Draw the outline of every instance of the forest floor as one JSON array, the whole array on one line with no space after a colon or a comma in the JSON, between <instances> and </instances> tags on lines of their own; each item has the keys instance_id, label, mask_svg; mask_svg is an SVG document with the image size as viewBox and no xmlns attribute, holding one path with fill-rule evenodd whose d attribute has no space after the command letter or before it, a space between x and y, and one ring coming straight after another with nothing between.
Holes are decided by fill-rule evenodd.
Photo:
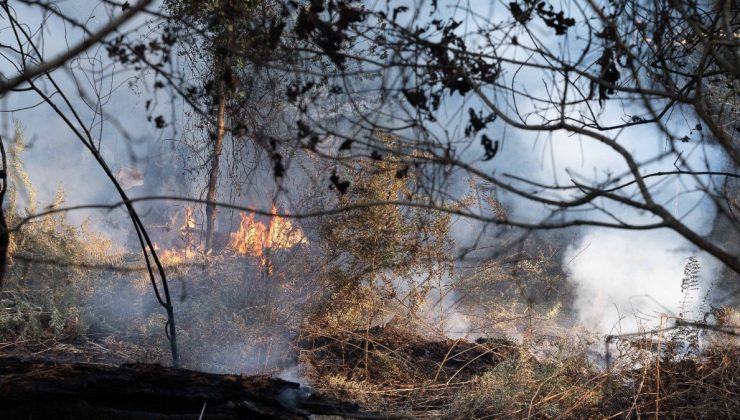
<instances>
[{"instance_id":1,"label":"forest floor","mask_svg":"<svg viewBox=\"0 0 740 420\"><path fill-rule=\"evenodd\" d=\"M211 374L150 364L124 364L119 366L85 363L58 363L47 361L25 361L15 358L0 358L0 410L4 419L50 418L61 419L238 419L250 418L287 419L322 418L316 416L332 416L342 418L373 418L377 416L358 413L356 405L335 400L313 393L299 384L267 376L244 376Z\"/></svg>"},{"instance_id":2,"label":"forest floor","mask_svg":"<svg viewBox=\"0 0 740 420\"><path fill-rule=\"evenodd\" d=\"M28 340L0 343L0 410L11 418L47 417L47 408L74 418L199 418L202 407L208 407L203 418L307 418L313 414L338 415L342 418L579 418L665 416L673 418L726 417L740 411L740 348L734 340L708 345L701 353L685 354L672 347L677 341L665 341L661 351L655 351L650 342L617 342L609 369L593 365L586 355L569 352L541 358L530 346L503 338L478 340L450 339L431 340L406 329L375 327L360 331L330 332L308 328L294 342L302 385L270 376L219 375L167 368L152 363L136 364L151 357L152 349L116 339Z\"/></svg>"},{"instance_id":3,"label":"forest floor","mask_svg":"<svg viewBox=\"0 0 740 420\"><path fill-rule=\"evenodd\" d=\"M126 341L119 341L110 336L101 340L79 337L73 340L41 339L0 343L0 407L11 418L26 418L30 415L43 415L53 412L74 417L73 413L84 413L81 418L93 418L97 416L143 418L194 415L207 400L210 414L217 413L224 418L257 413L262 417L299 418L307 412L340 415L359 419L358 406L365 402L342 387L314 388L320 395L328 395L301 402L309 408L282 407L280 400L285 388L298 395L297 384L263 376L241 376L245 395L258 394L262 406L240 406L228 403L236 398L236 391L222 395L222 382L235 381L234 375L216 375L164 368L156 364L137 364L150 358L146 348ZM384 416L414 417L411 413L424 411L431 413L438 411L460 387L515 353L514 343L507 341L473 343L463 340L430 341L398 330L375 327L364 332L306 337L299 343L303 371L328 378L351 377L360 370L368 375L368 379L386 389L376 394L394 401L394 405L404 404L402 400L414 401L413 410L385 410ZM109 402L116 399L128 401L124 410L123 405L112 406ZM143 407L153 404L160 408L149 412ZM378 408L376 404L364 404L366 410ZM169 378L150 382L163 376ZM137 391L131 382L137 383Z\"/></svg>"},{"instance_id":4,"label":"forest floor","mask_svg":"<svg viewBox=\"0 0 740 420\"><path fill-rule=\"evenodd\" d=\"M322 391L339 398L350 399L370 408L394 414L406 414L416 417L437 415L452 402L458 392L503 361L515 359L519 353L518 345L506 339L468 341L463 339L430 340L401 329L373 327L364 331L324 334L314 330L300 341L300 360L306 374Z\"/></svg>"}]
</instances>

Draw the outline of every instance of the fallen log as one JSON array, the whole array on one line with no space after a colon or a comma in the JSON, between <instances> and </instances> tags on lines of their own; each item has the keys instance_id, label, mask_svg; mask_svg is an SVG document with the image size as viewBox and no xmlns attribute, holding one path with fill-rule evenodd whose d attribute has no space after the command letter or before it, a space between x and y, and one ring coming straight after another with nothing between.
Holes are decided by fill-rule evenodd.
<instances>
[{"instance_id":1,"label":"fallen log","mask_svg":"<svg viewBox=\"0 0 740 420\"><path fill-rule=\"evenodd\" d=\"M25 361L15 358L0 358L0 417L7 419L51 418L58 419L239 419L249 418L300 419L334 416L341 418L375 418L376 416L359 413L356 405L331 399L315 394L299 384L268 376L245 376L212 374L145 364L126 364L118 367L92 364Z\"/></svg>"}]
</instances>

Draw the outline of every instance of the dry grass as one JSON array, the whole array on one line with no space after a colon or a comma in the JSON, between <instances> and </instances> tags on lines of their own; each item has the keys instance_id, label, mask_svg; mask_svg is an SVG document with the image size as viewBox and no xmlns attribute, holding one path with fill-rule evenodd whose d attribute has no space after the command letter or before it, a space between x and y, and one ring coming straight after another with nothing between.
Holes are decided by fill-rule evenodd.
<instances>
[{"instance_id":1,"label":"dry grass","mask_svg":"<svg viewBox=\"0 0 740 420\"><path fill-rule=\"evenodd\" d=\"M0 293L0 340L7 342L38 339L62 339L73 340L89 333L93 324L104 324L86 304L95 294L102 293L114 294L113 290L119 278L100 271L90 271L81 267L88 265L114 265L120 263L122 253L113 246L110 240L94 232L85 224L78 226L69 222L63 212L40 218L26 224L11 234L8 252L8 266ZM33 214L38 206L36 193L25 172L18 156L24 149L21 132L17 130L16 141L10 148L8 204L6 211L8 226L14 226L26 215ZM62 206L65 200L64 191L59 189L53 201L47 206L51 208ZM26 206L22 208L20 202L25 202ZM54 263L38 263L39 260Z\"/></svg>"},{"instance_id":2,"label":"dry grass","mask_svg":"<svg viewBox=\"0 0 740 420\"><path fill-rule=\"evenodd\" d=\"M305 328L302 335L300 360L306 368L306 376L323 392L354 401L366 408L392 415L406 415L417 418L437 417L446 418L638 418L658 416L662 418L732 418L740 409L740 346L711 336L702 352L691 354L677 352L683 345L667 338L658 349L638 348L624 340L622 348L608 371L593 360L586 345L576 349L566 337L554 345L556 352L544 357L539 349L503 340L493 340L474 343L462 340L429 340L405 330L376 327L362 331L335 331L330 334L324 329Z\"/></svg>"}]
</instances>

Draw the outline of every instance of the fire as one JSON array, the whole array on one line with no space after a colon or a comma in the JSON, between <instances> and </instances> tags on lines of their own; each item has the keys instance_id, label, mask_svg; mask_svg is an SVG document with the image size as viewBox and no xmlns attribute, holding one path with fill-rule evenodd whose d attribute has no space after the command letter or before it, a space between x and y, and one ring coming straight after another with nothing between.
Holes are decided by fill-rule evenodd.
<instances>
[{"instance_id":1,"label":"fire","mask_svg":"<svg viewBox=\"0 0 740 420\"><path fill-rule=\"evenodd\" d=\"M278 216L273 216L267 226L263 223L255 220L255 215L242 212L239 230L230 234L229 246L239 254L259 257L263 256L264 250L272 248L279 249L286 249L291 248L306 241L300 228L294 227L289 220ZM273 214L277 213L277 208L273 204L272 211Z\"/></svg>"},{"instance_id":2,"label":"fire","mask_svg":"<svg viewBox=\"0 0 740 420\"><path fill-rule=\"evenodd\" d=\"M183 250L174 249L167 249L159 252L159 258L163 265L168 266L174 266L182 264L196 257L196 252L189 247Z\"/></svg>"},{"instance_id":3,"label":"fire","mask_svg":"<svg viewBox=\"0 0 740 420\"><path fill-rule=\"evenodd\" d=\"M164 249L155 243L153 247L154 251L156 251L160 261L165 267L171 267L185 264L190 262L195 259L199 254L197 240L195 236L196 228L196 221L194 216L192 207L186 207L183 222L177 229L179 229L179 234L182 246ZM172 221L173 226L179 218L182 217L182 213L178 213Z\"/></svg>"},{"instance_id":4,"label":"fire","mask_svg":"<svg viewBox=\"0 0 740 420\"><path fill-rule=\"evenodd\" d=\"M195 230L196 226L196 222L193 213L192 207L186 207L185 212L185 219L183 224L181 228L181 231L185 232Z\"/></svg>"},{"instance_id":5,"label":"fire","mask_svg":"<svg viewBox=\"0 0 740 420\"><path fill-rule=\"evenodd\" d=\"M267 230L264 224L254 221L254 214L247 215L244 211L240 215L242 220L241 221L239 230L230 234L229 246L235 250L238 254L257 256L261 256L265 243Z\"/></svg>"},{"instance_id":6,"label":"fire","mask_svg":"<svg viewBox=\"0 0 740 420\"><path fill-rule=\"evenodd\" d=\"M157 243L154 243L153 249L157 254L159 259L163 266L168 267L180 265L194 259L197 255L197 251L193 247L189 246L183 249L172 248L168 249L161 249Z\"/></svg>"},{"instance_id":7,"label":"fire","mask_svg":"<svg viewBox=\"0 0 740 420\"><path fill-rule=\"evenodd\" d=\"M258 257L262 265L266 266L271 272L271 265L266 250L271 249L287 249L303 243L307 242L300 228L294 225L287 219L277 216L271 217L268 223L257 221L254 214L249 214L242 212L241 221L238 231L229 234L229 248L241 255ZM154 243L153 247L163 265L170 267L181 265L186 265L202 256L203 252L199 247L196 235L196 221L191 207L186 207L183 222L179 227L179 234L183 247L174 247L165 249ZM277 208L274 204L271 210L273 214L277 213Z\"/></svg>"}]
</instances>

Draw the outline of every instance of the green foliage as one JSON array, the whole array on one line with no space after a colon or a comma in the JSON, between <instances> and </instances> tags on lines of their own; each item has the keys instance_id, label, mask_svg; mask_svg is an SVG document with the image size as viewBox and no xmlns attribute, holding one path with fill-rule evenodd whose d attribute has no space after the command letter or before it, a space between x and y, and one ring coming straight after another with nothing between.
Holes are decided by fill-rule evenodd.
<instances>
[{"instance_id":1,"label":"green foliage","mask_svg":"<svg viewBox=\"0 0 740 420\"><path fill-rule=\"evenodd\" d=\"M172 18L169 22L173 30L183 35L179 37L180 47L186 50L192 50L196 61L206 59L209 68L199 76L215 75L217 79L223 79L235 89L235 74L246 65L245 57L266 46L259 30L261 20L266 17L265 13L270 9L270 1L262 0L210 0L206 1L188 0L166 0L164 6Z\"/></svg>"},{"instance_id":2,"label":"green foliage","mask_svg":"<svg viewBox=\"0 0 740 420\"><path fill-rule=\"evenodd\" d=\"M698 258L695 256L690 256L685 266L681 285L682 299L680 306L681 312L679 313L679 317L686 318L690 318L690 307L692 303L699 303L694 301L699 290L700 284L700 272L701 268Z\"/></svg>"},{"instance_id":3,"label":"green foliage","mask_svg":"<svg viewBox=\"0 0 740 420\"><path fill-rule=\"evenodd\" d=\"M184 19L189 18L208 25L213 28L220 26L222 31L234 31L233 27L229 28L233 21L237 21L248 16L248 13L253 10L255 6L263 2L262 0L166 0L165 6L173 17Z\"/></svg>"},{"instance_id":4,"label":"green foliage","mask_svg":"<svg viewBox=\"0 0 740 420\"><path fill-rule=\"evenodd\" d=\"M19 340L29 337L40 337L43 331L42 321L44 313L43 307L34 304L26 295L14 290L12 291L4 290L0 302L2 313L0 313L0 338L2 341Z\"/></svg>"}]
</instances>

